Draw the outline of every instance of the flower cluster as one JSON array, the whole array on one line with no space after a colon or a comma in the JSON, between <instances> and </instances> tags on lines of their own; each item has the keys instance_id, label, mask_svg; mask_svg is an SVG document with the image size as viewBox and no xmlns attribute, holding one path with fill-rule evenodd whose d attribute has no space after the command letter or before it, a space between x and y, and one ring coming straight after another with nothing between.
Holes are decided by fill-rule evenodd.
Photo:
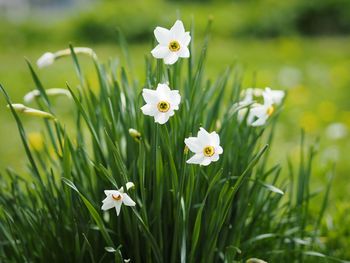
<instances>
[{"instance_id":1,"label":"flower cluster","mask_svg":"<svg viewBox=\"0 0 350 263\"><path fill-rule=\"evenodd\" d=\"M238 121L242 122L246 119L247 125L255 127L265 125L270 116L275 112L275 108L281 103L285 95L283 91L273 90L269 88L265 88L265 90L257 89L249 89L245 90L242 100L235 105L238 113ZM173 26L169 29L161 27L155 27L154 34L158 44L151 52L154 58L163 60L164 64L171 65L175 63L181 58L190 58L190 53L189 46L191 39L190 32L186 32L182 21L177 20ZM158 83L156 89L143 89L142 94L145 104L140 108L143 114L154 118L155 123L162 125L166 124L179 108L181 101L181 96L179 90L171 89L168 83ZM187 164L198 164L202 166L207 166L211 163L219 160L219 156L223 153L223 149L220 145L220 139L219 134L214 131L210 132L201 127L198 132L196 137L190 137L183 139L187 149L195 154L187 160ZM102 210L107 210L115 207L118 216L120 213L122 204L129 206L135 206L136 204L125 191L123 187L117 190L105 190L106 197L102 202ZM46 53L37 61L38 67L44 67L53 63L57 59L69 55L72 50L62 50L55 53ZM74 52L88 54L95 58L96 56L94 52L87 48L75 48ZM139 143L141 139L141 133L134 129L130 129L129 134ZM41 96L38 91L33 91L26 95L26 101L30 101L37 96ZM52 95L64 94L70 95L60 89L55 89L51 91ZM129 181L126 185L127 191L135 185ZM254 99L260 97L260 101Z\"/></svg>"}]
</instances>

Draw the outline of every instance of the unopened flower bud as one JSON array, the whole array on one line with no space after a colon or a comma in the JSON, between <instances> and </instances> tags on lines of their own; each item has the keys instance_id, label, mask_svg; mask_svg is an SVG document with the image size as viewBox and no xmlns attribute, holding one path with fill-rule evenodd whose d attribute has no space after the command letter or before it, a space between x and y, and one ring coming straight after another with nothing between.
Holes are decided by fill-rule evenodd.
<instances>
[{"instance_id":1,"label":"unopened flower bud","mask_svg":"<svg viewBox=\"0 0 350 263\"><path fill-rule=\"evenodd\" d=\"M40 68L46 67L52 64L53 64L53 63L55 59L55 54L54 54L50 52L47 52L43 54L37 61L37 66Z\"/></svg>"},{"instance_id":2,"label":"unopened flower bud","mask_svg":"<svg viewBox=\"0 0 350 263\"><path fill-rule=\"evenodd\" d=\"M55 88L51 88L53 89L48 89L46 90L46 94L49 96L54 96L65 95L70 98L71 98L71 95L69 91L65 89ZM24 98L23 97L25 103L29 103L33 101L34 99L35 98L40 96L41 94L39 90L33 90L25 95Z\"/></svg>"},{"instance_id":3,"label":"unopened flower bud","mask_svg":"<svg viewBox=\"0 0 350 263\"><path fill-rule=\"evenodd\" d=\"M134 129L130 128L129 131L130 136L135 139L135 141L139 142L141 139L141 133Z\"/></svg>"},{"instance_id":4,"label":"unopened flower bud","mask_svg":"<svg viewBox=\"0 0 350 263\"><path fill-rule=\"evenodd\" d=\"M28 115L30 116L44 118L53 120L57 119L53 115L47 112L42 111L27 107L25 105L21 104L11 104L12 107L16 112ZM8 108L10 108L10 105L7 105Z\"/></svg>"}]
</instances>

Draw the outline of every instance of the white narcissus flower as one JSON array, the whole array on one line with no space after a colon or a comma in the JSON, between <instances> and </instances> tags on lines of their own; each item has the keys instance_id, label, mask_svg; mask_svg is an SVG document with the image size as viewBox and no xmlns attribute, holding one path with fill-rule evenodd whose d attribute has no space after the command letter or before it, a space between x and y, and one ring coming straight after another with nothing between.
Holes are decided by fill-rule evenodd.
<instances>
[{"instance_id":1,"label":"white narcissus flower","mask_svg":"<svg viewBox=\"0 0 350 263\"><path fill-rule=\"evenodd\" d=\"M47 52L43 54L37 61L37 65L40 69L41 68L49 66L54 63L55 58L55 54L50 52Z\"/></svg>"},{"instance_id":2,"label":"white narcissus flower","mask_svg":"<svg viewBox=\"0 0 350 263\"><path fill-rule=\"evenodd\" d=\"M223 153L223 149L220 145L220 140L219 135L215 132L208 133L204 128L200 128L199 133L198 131L197 137L190 137L185 139L185 144L191 151L196 154L186 162L192 164L197 164L206 166L211 163L219 160L219 155Z\"/></svg>"},{"instance_id":3,"label":"white narcissus flower","mask_svg":"<svg viewBox=\"0 0 350 263\"><path fill-rule=\"evenodd\" d=\"M264 99L264 104L258 104L252 108L250 110L247 120L248 125L254 126L254 127L266 125L265 124L268 118L272 115L275 110L275 108L273 98L269 92L264 91L263 95Z\"/></svg>"},{"instance_id":4,"label":"white narcissus flower","mask_svg":"<svg viewBox=\"0 0 350 263\"><path fill-rule=\"evenodd\" d=\"M142 95L147 104L141 107L143 114L148 115L154 117L156 123L163 124L167 122L171 116L173 116L175 110L178 110L181 99L181 97L178 90L171 90L167 84L158 84L157 89L155 90L147 89L143 89Z\"/></svg>"},{"instance_id":5,"label":"white narcissus flower","mask_svg":"<svg viewBox=\"0 0 350 263\"><path fill-rule=\"evenodd\" d=\"M102 210L106 211L114 207L115 207L117 215L118 216L119 216L122 204L126 205L127 206L134 206L137 204L125 193L124 192L124 187L122 187L118 190L105 190L104 192L106 196L106 197L103 201ZM135 185L131 182L126 183L127 190Z\"/></svg>"},{"instance_id":6,"label":"white narcissus flower","mask_svg":"<svg viewBox=\"0 0 350 263\"><path fill-rule=\"evenodd\" d=\"M163 59L165 64L173 64L177 61L179 57L183 58L187 58L191 55L188 48L191 38L190 33L185 31L182 21L177 20L173 26L170 30L160 27L155 27L154 34L159 44L154 48L151 52L154 57L158 59Z\"/></svg>"}]
</instances>

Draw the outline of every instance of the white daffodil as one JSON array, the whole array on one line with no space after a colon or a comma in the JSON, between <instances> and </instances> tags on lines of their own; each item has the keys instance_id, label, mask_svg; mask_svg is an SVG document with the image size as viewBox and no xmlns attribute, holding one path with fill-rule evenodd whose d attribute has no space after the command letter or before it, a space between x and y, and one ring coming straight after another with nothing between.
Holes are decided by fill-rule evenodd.
<instances>
[{"instance_id":1,"label":"white daffodil","mask_svg":"<svg viewBox=\"0 0 350 263\"><path fill-rule=\"evenodd\" d=\"M188 48L191 38L190 33L185 31L182 21L177 20L171 29L169 30L162 27L158 27L154 30L154 34L159 44L154 48L151 52L154 57L158 59L163 59L165 64L173 64L177 61L179 57L183 58L187 58L191 55Z\"/></svg>"},{"instance_id":2,"label":"white daffodil","mask_svg":"<svg viewBox=\"0 0 350 263\"><path fill-rule=\"evenodd\" d=\"M155 90L147 89L143 89L142 95L147 104L140 108L144 114L154 117L155 121L160 124L166 123L170 117L174 115L174 110L178 110L181 99L181 97L178 90L171 90L167 84L158 84L157 89Z\"/></svg>"},{"instance_id":3,"label":"white daffodil","mask_svg":"<svg viewBox=\"0 0 350 263\"><path fill-rule=\"evenodd\" d=\"M265 124L268 118L272 115L275 110L275 108L273 98L269 92L264 91L263 96L264 100L264 104L257 104L253 107L250 110L247 120L248 125L254 126L254 127L266 125Z\"/></svg>"},{"instance_id":4,"label":"white daffodil","mask_svg":"<svg viewBox=\"0 0 350 263\"><path fill-rule=\"evenodd\" d=\"M192 164L198 164L206 166L211 163L219 160L219 155L223 153L223 149L220 145L220 140L219 136L216 132L208 133L204 128L200 128L199 133L198 131L197 137L190 137L185 139L185 144L191 151L196 154L186 162Z\"/></svg>"},{"instance_id":5,"label":"white daffodil","mask_svg":"<svg viewBox=\"0 0 350 263\"><path fill-rule=\"evenodd\" d=\"M135 206L136 204L124 191L124 187L122 187L118 190L105 190L104 192L106 196L106 197L103 201L102 210L106 211L114 207L115 207L117 215L117 217L120 213L121 208L122 204L126 205L127 206ZM134 187L134 185L132 182L128 182L126 185L127 190L132 187Z\"/></svg>"}]
</instances>

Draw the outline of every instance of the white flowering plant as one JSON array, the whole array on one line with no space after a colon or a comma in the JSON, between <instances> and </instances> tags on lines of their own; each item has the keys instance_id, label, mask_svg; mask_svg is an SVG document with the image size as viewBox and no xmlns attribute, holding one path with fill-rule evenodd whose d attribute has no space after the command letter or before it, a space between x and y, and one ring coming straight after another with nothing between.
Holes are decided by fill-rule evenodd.
<instances>
[{"instance_id":1,"label":"white flowering plant","mask_svg":"<svg viewBox=\"0 0 350 263\"><path fill-rule=\"evenodd\" d=\"M300 262L321 257L330 258L315 250L321 250L320 228L330 188L325 190L324 201L317 216L310 216L309 203L313 194L309 187L312 160L315 153L313 147L306 155L303 144L298 173L292 168L297 165L289 163L289 169L282 169L280 165L273 165L269 155L277 120L282 108L284 92L267 89L261 91L264 101L248 100L241 96L242 87L239 75L232 76L230 67L214 81L208 80L204 68L209 37L205 38L201 52L196 52L191 38L194 30L185 31L182 21L177 21L170 30L158 27L154 31L159 44L146 58L146 78L139 82L128 68L116 63L102 64L92 50L84 48L64 50L39 58L38 67L48 66L55 62L55 57L71 57L79 80L78 86L67 85L66 91L56 90L48 92L32 65L28 63L36 89L26 96L26 102L36 103L35 109L11 101L5 90L1 87L16 122L28 160L28 170L23 177L9 168L1 177L0 218L0 261L7 262L268 262ZM40 150L31 147L22 118L26 114L32 118L42 117L45 129L42 133L45 142ZM51 95L66 94L65 98L71 102L74 125L67 128L64 120L57 117ZM98 88L90 86L78 59L77 53L89 54L94 64ZM128 57L127 48L121 35L120 45Z\"/></svg>"}]
</instances>

